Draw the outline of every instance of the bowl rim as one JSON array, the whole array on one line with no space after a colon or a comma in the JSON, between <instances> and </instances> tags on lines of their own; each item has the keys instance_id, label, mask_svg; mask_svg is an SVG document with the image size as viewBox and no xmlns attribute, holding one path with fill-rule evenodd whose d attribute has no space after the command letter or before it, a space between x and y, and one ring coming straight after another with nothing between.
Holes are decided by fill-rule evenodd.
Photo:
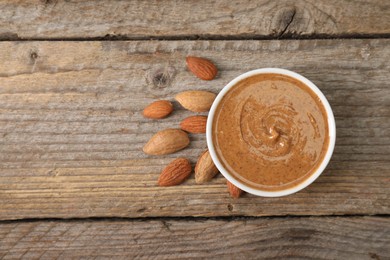
<instances>
[{"instance_id":1,"label":"bowl rim","mask_svg":"<svg viewBox=\"0 0 390 260\"><path fill-rule=\"evenodd\" d=\"M238 76L228 83L219 93L216 97L210 109L208 116L206 130L206 135L207 145L212 159L215 165L224 177L233 184L244 191L258 196L267 197L279 197L289 195L297 192L305 188L316 180L324 170L328 164L332 156L334 150L336 138L336 126L333 112L329 103L325 96L316 85L305 77L295 72L286 69L276 68L261 68L259 69L252 70ZM217 107L226 93L238 82L244 79L255 75L264 74L269 74L267 73L279 74L289 76L300 81L309 87L320 99L325 108L327 116L329 133L329 144L324 158L317 170L307 179L295 186L284 190L270 191L255 189L235 179L222 165L215 151L212 136L212 125Z\"/></svg>"}]
</instances>

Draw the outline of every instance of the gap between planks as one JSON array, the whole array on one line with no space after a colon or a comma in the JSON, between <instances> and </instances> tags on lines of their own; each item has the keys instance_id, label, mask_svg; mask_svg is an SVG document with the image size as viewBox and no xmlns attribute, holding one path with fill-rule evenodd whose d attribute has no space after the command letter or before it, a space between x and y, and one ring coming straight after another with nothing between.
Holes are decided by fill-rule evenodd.
<instances>
[{"instance_id":1,"label":"gap between planks","mask_svg":"<svg viewBox=\"0 0 390 260\"><path fill-rule=\"evenodd\" d=\"M208 220L219 221L228 221L226 222L242 220L273 219L302 219L313 218L317 219L334 218L340 218L344 219L360 217L371 217L387 219L390 218L390 214L359 214L353 213L351 214L341 214L309 215L286 215L264 216L248 216L244 215L224 216L214 216L210 217L204 216L163 216L155 217L151 216L139 217L97 217L53 218L24 218L18 219L0 220L0 224L15 223L47 222L102 222L109 221L113 222L126 221L138 221L142 222L153 221L198 221L200 222Z\"/></svg>"},{"instance_id":2,"label":"gap between planks","mask_svg":"<svg viewBox=\"0 0 390 260\"><path fill-rule=\"evenodd\" d=\"M263 41L280 40L322 40L331 39L335 40L352 39L390 39L390 34L344 34L340 35L322 34L316 34L304 36L291 34L286 36L278 37L272 36L250 35L233 35L229 36L217 35L200 35L170 36L146 36L142 37L132 36L119 36L113 35L101 37L91 37L47 38L34 38L4 37L0 38L0 42L13 42L17 41L24 42L34 41L39 42L68 42L66 41L75 42L102 41L191 41L196 40L219 41L248 41L259 40Z\"/></svg>"}]
</instances>

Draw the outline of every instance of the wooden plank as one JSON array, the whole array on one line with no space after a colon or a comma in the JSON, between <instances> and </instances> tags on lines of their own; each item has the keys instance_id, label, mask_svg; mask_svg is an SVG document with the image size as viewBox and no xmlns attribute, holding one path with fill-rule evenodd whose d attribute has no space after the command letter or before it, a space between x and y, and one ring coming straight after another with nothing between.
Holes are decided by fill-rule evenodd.
<instances>
[{"instance_id":1,"label":"wooden plank","mask_svg":"<svg viewBox=\"0 0 390 260\"><path fill-rule=\"evenodd\" d=\"M45 221L21 223L15 222L0 224L0 259L72 259L104 257L113 257L117 259L156 259L211 258L221 257L225 258L266 259L276 258L345 259L384 259L390 255L390 219L377 217L351 217L345 218L335 217L317 218L313 217L309 218L299 218L245 219L232 221L226 220L179 220L113 221L109 220L97 221Z\"/></svg>"},{"instance_id":2,"label":"wooden plank","mask_svg":"<svg viewBox=\"0 0 390 260\"><path fill-rule=\"evenodd\" d=\"M390 157L389 119L390 115L390 86L388 80L390 65L390 39L376 40L314 40L292 41L182 41L152 42L148 41L112 42L0 42L0 169L0 219L56 217L60 218L116 216L127 217L155 216L292 215L367 214L390 214ZM324 92L334 109L338 132L336 149L329 167L317 181L302 192L284 198L261 198L246 194L242 199L234 200L229 198L222 175L205 185L196 185L192 177L181 186L165 188L156 187L156 181L162 168L173 159L184 155L194 163L206 144L205 135L191 135L191 144L189 148L172 155L159 157L143 155L142 146L157 130L177 125L180 120L192 114L175 103L175 111L171 117L158 121L143 119L141 110L154 99L164 98L172 100L175 93L191 89L205 89L216 93L230 80L241 73L260 67L284 67L301 73L314 81ZM215 81L207 82L197 79L185 69L185 56L190 54L205 56L215 61L221 72Z\"/></svg>"},{"instance_id":3,"label":"wooden plank","mask_svg":"<svg viewBox=\"0 0 390 260\"><path fill-rule=\"evenodd\" d=\"M162 1L158 0L148 1L112 1L108 0L96 2L90 1L67 1L63 0L47 1L37 0L33 1L13 0L2 0L0 4L0 39L6 40L19 39L64 39L99 38L142 39L152 37L173 39L180 37L196 39L197 37L212 38L238 37L251 39L255 37L325 37L378 36L390 33L390 1L377 0L365 1L331 0L294 0L272 1L263 0L257 1L243 0L225 1L221 0L209 1L184 1L176 0Z\"/></svg>"}]
</instances>

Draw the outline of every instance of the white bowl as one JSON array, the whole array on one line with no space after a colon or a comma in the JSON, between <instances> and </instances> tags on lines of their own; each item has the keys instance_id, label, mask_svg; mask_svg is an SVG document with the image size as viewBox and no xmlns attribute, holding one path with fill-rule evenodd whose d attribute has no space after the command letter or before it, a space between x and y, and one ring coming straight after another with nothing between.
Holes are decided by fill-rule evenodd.
<instances>
[{"instance_id":1,"label":"white bowl","mask_svg":"<svg viewBox=\"0 0 390 260\"><path fill-rule=\"evenodd\" d=\"M336 136L336 129L334 116L328 101L321 91L311 81L299 74L289 70L277 68L261 68L263 69L258 69L247 72L237 77L227 84L216 97L211 108L208 116L206 134L208 148L211 156L216 166L225 178L240 189L252 194L265 197L277 197L289 195L302 190L316 180L325 169L331 158L334 149ZM212 126L216 109L223 97L235 84L246 78L256 75L270 73L286 75L296 79L302 82L310 88L320 99L326 110L329 133L329 144L324 158L317 170L308 178L295 186L288 189L276 191L266 191L252 188L237 180L224 168L215 151L212 135Z\"/></svg>"}]
</instances>

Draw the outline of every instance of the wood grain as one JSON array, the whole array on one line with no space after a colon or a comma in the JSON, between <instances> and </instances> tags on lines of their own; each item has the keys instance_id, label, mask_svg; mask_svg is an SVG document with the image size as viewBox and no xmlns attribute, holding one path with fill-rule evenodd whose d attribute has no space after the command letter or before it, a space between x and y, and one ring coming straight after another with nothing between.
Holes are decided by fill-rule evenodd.
<instances>
[{"instance_id":1,"label":"wood grain","mask_svg":"<svg viewBox=\"0 0 390 260\"><path fill-rule=\"evenodd\" d=\"M0 42L0 166L0 219L89 217L196 216L244 215L250 216L279 215L379 214L390 214L390 120L390 88L388 77L390 66L390 39L371 40L200 41L62 42ZM200 89L217 92L229 81L243 72L260 67L281 67L294 70L308 77L321 89L329 100L335 113L338 135L334 156L328 168L316 182L303 191L291 196L279 198L260 198L246 194L242 199L234 200L227 195L224 179L220 175L207 185L196 185L193 176L181 186L165 188L156 187L159 172L172 160L180 156L189 157L193 164L206 146L205 135L189 135L192 141L189 148L172 155L160 157L144 155L141 148L157 130L177 125L184 118L194 114L184 110L176 103L173 115L160 121L146 119L141 116L142 109L153 100L162 98L172 100L175 93L185 90ZM185 69L185 55L199 55L213 60L221 71L216 80L209 82L199 80Z\"/></svg>"},{"instance_id":2,"label":"wood grain","mask_svg":"<svg viewBox=\"0 0 390 260\"><path fill-rule=\"evenodd\" d=\"M253 259L283 259L288 258L300 259L304 258L317 259L386 259L390 254L390 219L377 217L319 218L301 218L245 219L232 221L222 220L185 220L111 221L54 221L0 224L0 258L5 259L90 259L94 258L137 259L175 259L194 258Z\"/></svg>"},{"instance_id":3,"label":"wood grain","mask_svg":"<svg viewBox=\"0 0 390 260\"><path fill-rule=\"evenodd\" d=\"M335 37L370 36L386 35L390 33L390 1L376 0L365 1L331 0L293 0L271 1L263 0L257 1L243 0L225 1L221 0L183 1L178 0L162 1L158 0L148 1L86 1L44 0L27 1L17 0L2 0L0 4L0 39L6 40L19 39L75 39L90 38L125 39L169 38L173 39L183 37L194 39L199 37L208 38L219 38L238 37L250 39L254 37L260 38L265 37L322 37L326 36Z\"/></svg>"}]
</instances>

